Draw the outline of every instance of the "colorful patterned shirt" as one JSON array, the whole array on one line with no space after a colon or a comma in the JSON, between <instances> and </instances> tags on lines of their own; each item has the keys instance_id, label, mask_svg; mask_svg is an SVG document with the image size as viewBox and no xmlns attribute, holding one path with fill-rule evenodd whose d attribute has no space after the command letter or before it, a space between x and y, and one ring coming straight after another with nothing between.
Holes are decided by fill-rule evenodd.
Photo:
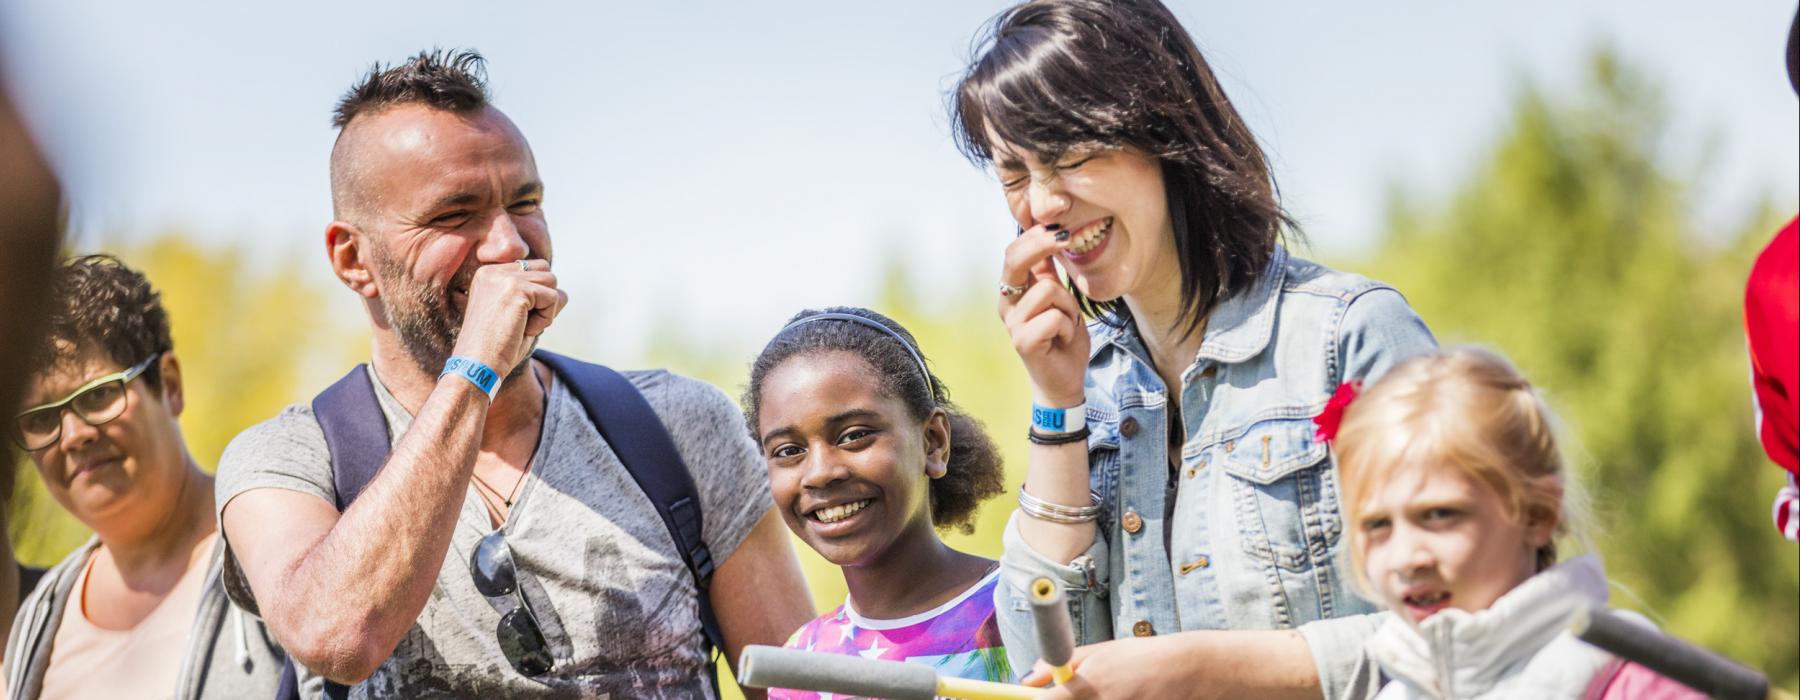
<instances>
[{"instance_id":1,"label":"colorful patterned shirt","mask_svg":"<svg viewBox=\"0 0 1800 700\"><path fill-rule=\"evenodd\" d=\"M995 620L993 596L999 572L995 570L957 597L929 611L895 620L871 619L857 614L849 602L801 627L786 643L786 648L860 656L871 659L904 661L932 666L940 676L1012 683L1014 678ZM841 700L842 696L805 691L771 688L767 696L772 700Z\"/></svg>"}]
</instances>

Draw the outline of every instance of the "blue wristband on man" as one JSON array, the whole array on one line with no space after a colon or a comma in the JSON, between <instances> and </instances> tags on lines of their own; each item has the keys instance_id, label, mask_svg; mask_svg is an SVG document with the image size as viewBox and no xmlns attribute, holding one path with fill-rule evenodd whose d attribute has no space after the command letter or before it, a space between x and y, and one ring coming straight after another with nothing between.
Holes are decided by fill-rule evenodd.
<instances>
[{"instance_id":1,"label":"blue wristband on man","mask_svg":"<svg viewBox=\"0 0 1800 700\"><path fill-rule=\"evenodd\" d=\"M447 360L444 368L439 376L454 375L467 379L489 397L491 402L496 395L500 384L500 375L482 362L465 356L452 356Z\"/></svg>"}]
</instances>

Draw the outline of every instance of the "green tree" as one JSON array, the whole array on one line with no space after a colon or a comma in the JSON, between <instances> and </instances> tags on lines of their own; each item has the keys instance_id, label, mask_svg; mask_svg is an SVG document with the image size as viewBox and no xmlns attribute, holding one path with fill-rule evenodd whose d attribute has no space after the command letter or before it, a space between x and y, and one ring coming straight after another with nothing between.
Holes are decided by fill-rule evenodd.
<instances>
[{"instance_id":1,"label":"green tree","mask_svg":"<svg viewBox=\"0 0 1800 700\"><path fill-rule=\"evenodd\" d=\"M1790 688L1796 679L1800 573L1795 547L1778 536L1769 524L1769 501L1782 480L1752 436L1741 302L1750 260L1781 222L1767 206L1746 214L1735 236L1703 235L1695 229L1688 165L1671 157L1667 110L1652 85L1608 50L1593 55L1579 91L1555 97L1528 83L1520 89L1510 121L1467 181L1443 202L1420 204L1403 192L1395 196L1388 232L1370 264L1357 267L1399 286L1445 344L1474 343L1498 348L1520 365L1564 418L1597 511L1597 545L1622 593L1613 604L1642 610L1663 622L1668 631L1759 667Z\"/></svg>"}]
</instances>

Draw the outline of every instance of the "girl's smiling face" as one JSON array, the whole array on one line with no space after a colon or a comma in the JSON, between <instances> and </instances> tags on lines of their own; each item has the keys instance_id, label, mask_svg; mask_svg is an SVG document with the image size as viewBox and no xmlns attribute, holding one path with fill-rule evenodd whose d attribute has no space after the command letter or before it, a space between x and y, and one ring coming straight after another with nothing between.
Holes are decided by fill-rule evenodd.
<instances>
[{"instance_id":1,"label":"girl's smiling face","mask_svg":"<svg viewBox=\"0 0 1800 700\"><path fill-rule=\"evenodd\" d=\"M1359 549L1368 584L1380 601L1415 624L1445 608L1481 611L1536 572L1536 551L1550 542L1556 522L1536 522L1514 513L1492 488L1447 465L1396 470L1386 482L1374 485L1352 522L1354 545Z\"/></svg>"},{"instance_id":2,"label":"girl's smiling face","mask_svg":"<svg viewBox=\"0 0 1800 700\"><path fill-rule=\"evenodd\" d=\"M883 393L880 375L858 355L847 351L830 351L793 356L768 372L760 388L758 442L769 469L774 500L791 530L826 559L839 566L859 566L877 560L905 535L921 533L934 537L929 500L929 479L945 474L949 442L948 419L941 411L935 411L923 422L913 418L903 400Z\"/></svg>"}]
</instances>

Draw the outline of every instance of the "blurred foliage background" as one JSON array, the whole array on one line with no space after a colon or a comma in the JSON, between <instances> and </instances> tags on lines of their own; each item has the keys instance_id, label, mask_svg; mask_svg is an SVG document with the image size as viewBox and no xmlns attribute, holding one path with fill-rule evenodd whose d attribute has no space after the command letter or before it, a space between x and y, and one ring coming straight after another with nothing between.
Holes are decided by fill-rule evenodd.
<instances>
[{"instance_id":1,"label":"blurred foliage background","mask_svg":"<svg viewBox=\"0 0 1800 700\"><path fill-rule=\"evenodd\" d=\"M1607 50L1599 50L1578 90L1552 95L1526 80L1516 90L1511 118L1456 184L1394 184L1382 242L1361 256L1325 262L1396 284L1445 344L1476 343L1504 351L1542 387L1568 427L1572 460L1583 467L1596 511L1594 540L1616 584L1613 605L1645 612L1669 631L1761 668L1788 689L1800 678L1800 551L1770 526L1769 503L1783 477L1753 439L1742 322L1742 291L1751 260L1793 210L1795 193L1771 193L1767 203L1741 213L1736 231L1695 231L1691 193L1706 171L1704 160L1681 161L1658 89ZM302 267L322 260L246 266L241 251L200 249L178 234L143 244L111 248L161 286L189 383L189 409L182 422L191 450L208 470L234 433L313 393L367 353L361 313ZM1022 480L1028 386L992 307L991 279L970 279L954 306L925 308L901 269L871 263L882 289L873 305L911 328L956 401L988 425L1009 457L1009 489ZM731 342L672 324L659 330L647 358L601 358L613 364L666 366L741 394L750 360L762 341ZM46 496L29 462L22 461L9 532L22 562L52 565L88 535ZM947 537L958 548L995 558L1011 499L1000 496L984 506L974 534ZM838 571L797 543L820 611L841 604L846 591Z\"/></svg>"}]
</instances>

